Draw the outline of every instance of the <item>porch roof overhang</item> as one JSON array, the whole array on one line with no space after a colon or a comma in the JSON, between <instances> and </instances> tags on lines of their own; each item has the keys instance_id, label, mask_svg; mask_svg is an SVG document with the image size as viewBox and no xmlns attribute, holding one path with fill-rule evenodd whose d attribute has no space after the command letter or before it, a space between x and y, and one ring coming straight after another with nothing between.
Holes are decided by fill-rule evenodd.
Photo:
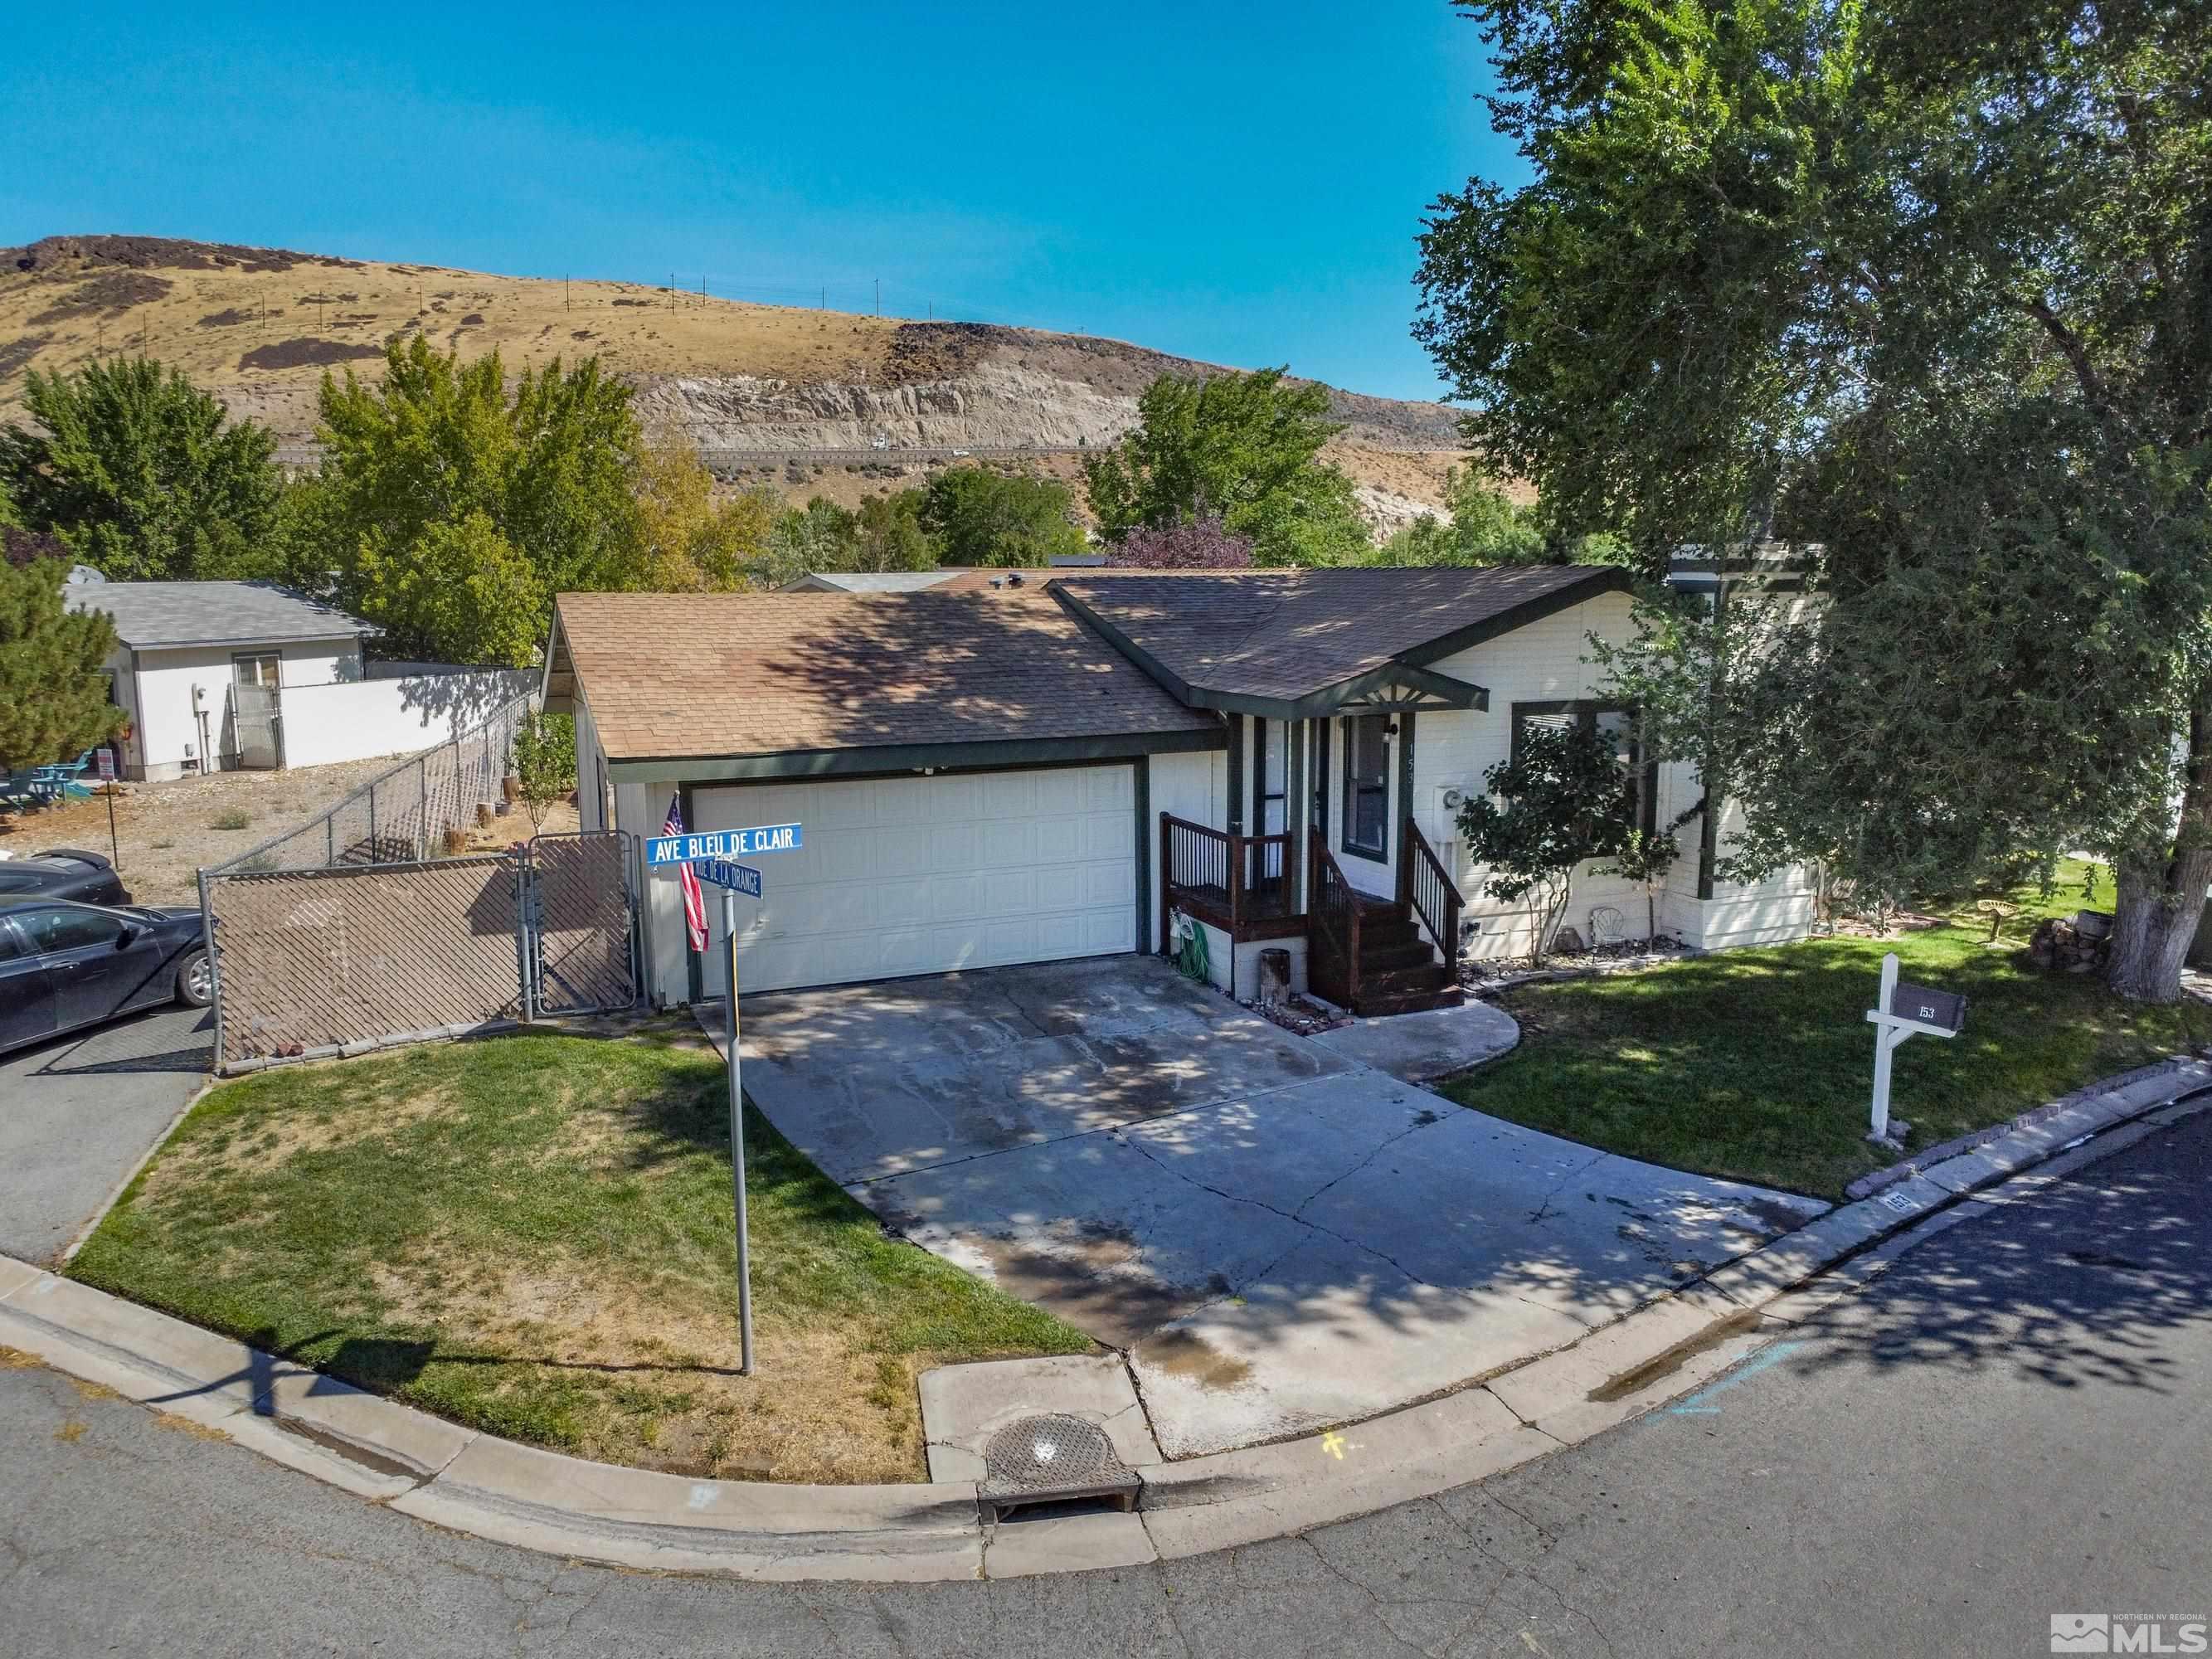
<instances>
[{"instance_id":1,"label":"porch roof overhang","mask_svg":"<svg viewBox=\"0 0 2212 1659\"><path fill-rule=\"evenodd\" d=\"M1205 685L1185 678L1089 605L1054 586L1060 600L1186 707L1283 720L1308 719L1347 711L1376 712L1431 708L1488 710L1488 689L1423 666L1413 659L1436 655L1413 650L1374 668L1296 696L1280 696Z\"/></svg>"}]
</instances>

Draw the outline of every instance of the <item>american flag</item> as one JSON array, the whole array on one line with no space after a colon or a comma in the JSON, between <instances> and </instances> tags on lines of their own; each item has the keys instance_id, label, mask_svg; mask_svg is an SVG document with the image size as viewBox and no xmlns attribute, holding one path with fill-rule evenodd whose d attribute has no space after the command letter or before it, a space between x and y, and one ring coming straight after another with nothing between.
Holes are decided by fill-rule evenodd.
<instances>
[{"instance_id":1,"label":"american flag","mask_svg":"<svg viewBox=\"0 0 2212 1659\"><path fill-rule=\"evenodd\" d=\"M709 939L706 908L701 884L689 862L678 865L683 895L684 908L690 947L695 951L703 952L708 948ZM679 793L672 794L664 825L664 835L677 836L684 834Z\"/></svg>"}]
</instances>

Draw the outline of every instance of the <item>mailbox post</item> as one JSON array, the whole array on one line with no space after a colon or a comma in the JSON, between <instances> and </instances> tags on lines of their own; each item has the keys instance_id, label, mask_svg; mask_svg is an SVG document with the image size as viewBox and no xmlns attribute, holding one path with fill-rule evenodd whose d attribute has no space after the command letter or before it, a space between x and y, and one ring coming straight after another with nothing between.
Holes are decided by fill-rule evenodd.
<instances>
[{"instance_id":1,"label":"mailbox post","mask_svg":"<svg viewBox=\"0 0 2212 1659\"><path fill-rule=\"evenodd\" d=\"M1948 1039L1956 1036L1962 1027L1967 1001L1960 994L1899 981L1899 959L1893 952L1883 957L1877 1006L1865 1018L1877 1027L1869 1140L1887 1143L1890 1132L1889 1113L1893 1051L1911 1036L1923 1034Z\"/></svg>"}]
</instances>

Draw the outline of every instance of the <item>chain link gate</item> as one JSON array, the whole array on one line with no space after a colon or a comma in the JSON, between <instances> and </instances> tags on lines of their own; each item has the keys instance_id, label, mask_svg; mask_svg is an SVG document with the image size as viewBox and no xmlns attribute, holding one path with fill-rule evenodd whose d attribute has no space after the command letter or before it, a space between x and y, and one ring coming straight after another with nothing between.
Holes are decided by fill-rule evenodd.
<instances>
[{"instance_id":1,"label":"chain link gate","mask_svg":"<svg viewBox=\"0 0 2212 1659\"><path fill-rule=\"evenodd\" d=\"M202 874L204 922L216 949L218 1070L232 1071L281 1059L456 1034L512 1020L612 1011L633 1006L638 994L630 836L620 831L539 836L510 852L392 864Z\"/></svg>"},{"instance_id":2,"label":"chain link gate","mask_svg":"<svg viewBox=\"0 0 2212 1659\"><path fill-rule=\"evenodd\" d=\"M629 890L631 836L619 830L538 835L528 843L516 866L523 978L531 1016L595 1012L631 1006L638 997L633 896Z\"/></svg>"}]
</instances>

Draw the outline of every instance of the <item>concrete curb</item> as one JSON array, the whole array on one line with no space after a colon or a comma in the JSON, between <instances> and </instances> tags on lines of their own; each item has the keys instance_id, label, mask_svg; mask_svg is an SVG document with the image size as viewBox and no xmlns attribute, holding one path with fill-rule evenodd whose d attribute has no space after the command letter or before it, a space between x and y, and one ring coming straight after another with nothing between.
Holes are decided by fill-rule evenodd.
<instances>
[{"instance_id":1,"label":"concrete curb","mask_svg":"<svg viewBox=\"0 0 2212 1659\"><path fill-rule=\"evenodd\" d=\"M779 1581L930 1582L1133 1566L1295 1534L1483 1480L1638 1416L1720 1376L1782 1330L1856 1290L1908 1249L1956 1223L2029 1197L2063 1175L2212 1105L2212 1063L2177 1059L2054 1103L2055 1109L1844 1206L1575 1342L1473 1387L1316 1436L1139 1468L1143 1495L1137 1514L1079 1514L982 1525L971 1480L830 1488L696 1480L570 1458L471 1431L14 1259L0 1256L0 1343L345 1490L436 1525L550 1555L632 1568Z\"/></svg>"}]
</instances>

